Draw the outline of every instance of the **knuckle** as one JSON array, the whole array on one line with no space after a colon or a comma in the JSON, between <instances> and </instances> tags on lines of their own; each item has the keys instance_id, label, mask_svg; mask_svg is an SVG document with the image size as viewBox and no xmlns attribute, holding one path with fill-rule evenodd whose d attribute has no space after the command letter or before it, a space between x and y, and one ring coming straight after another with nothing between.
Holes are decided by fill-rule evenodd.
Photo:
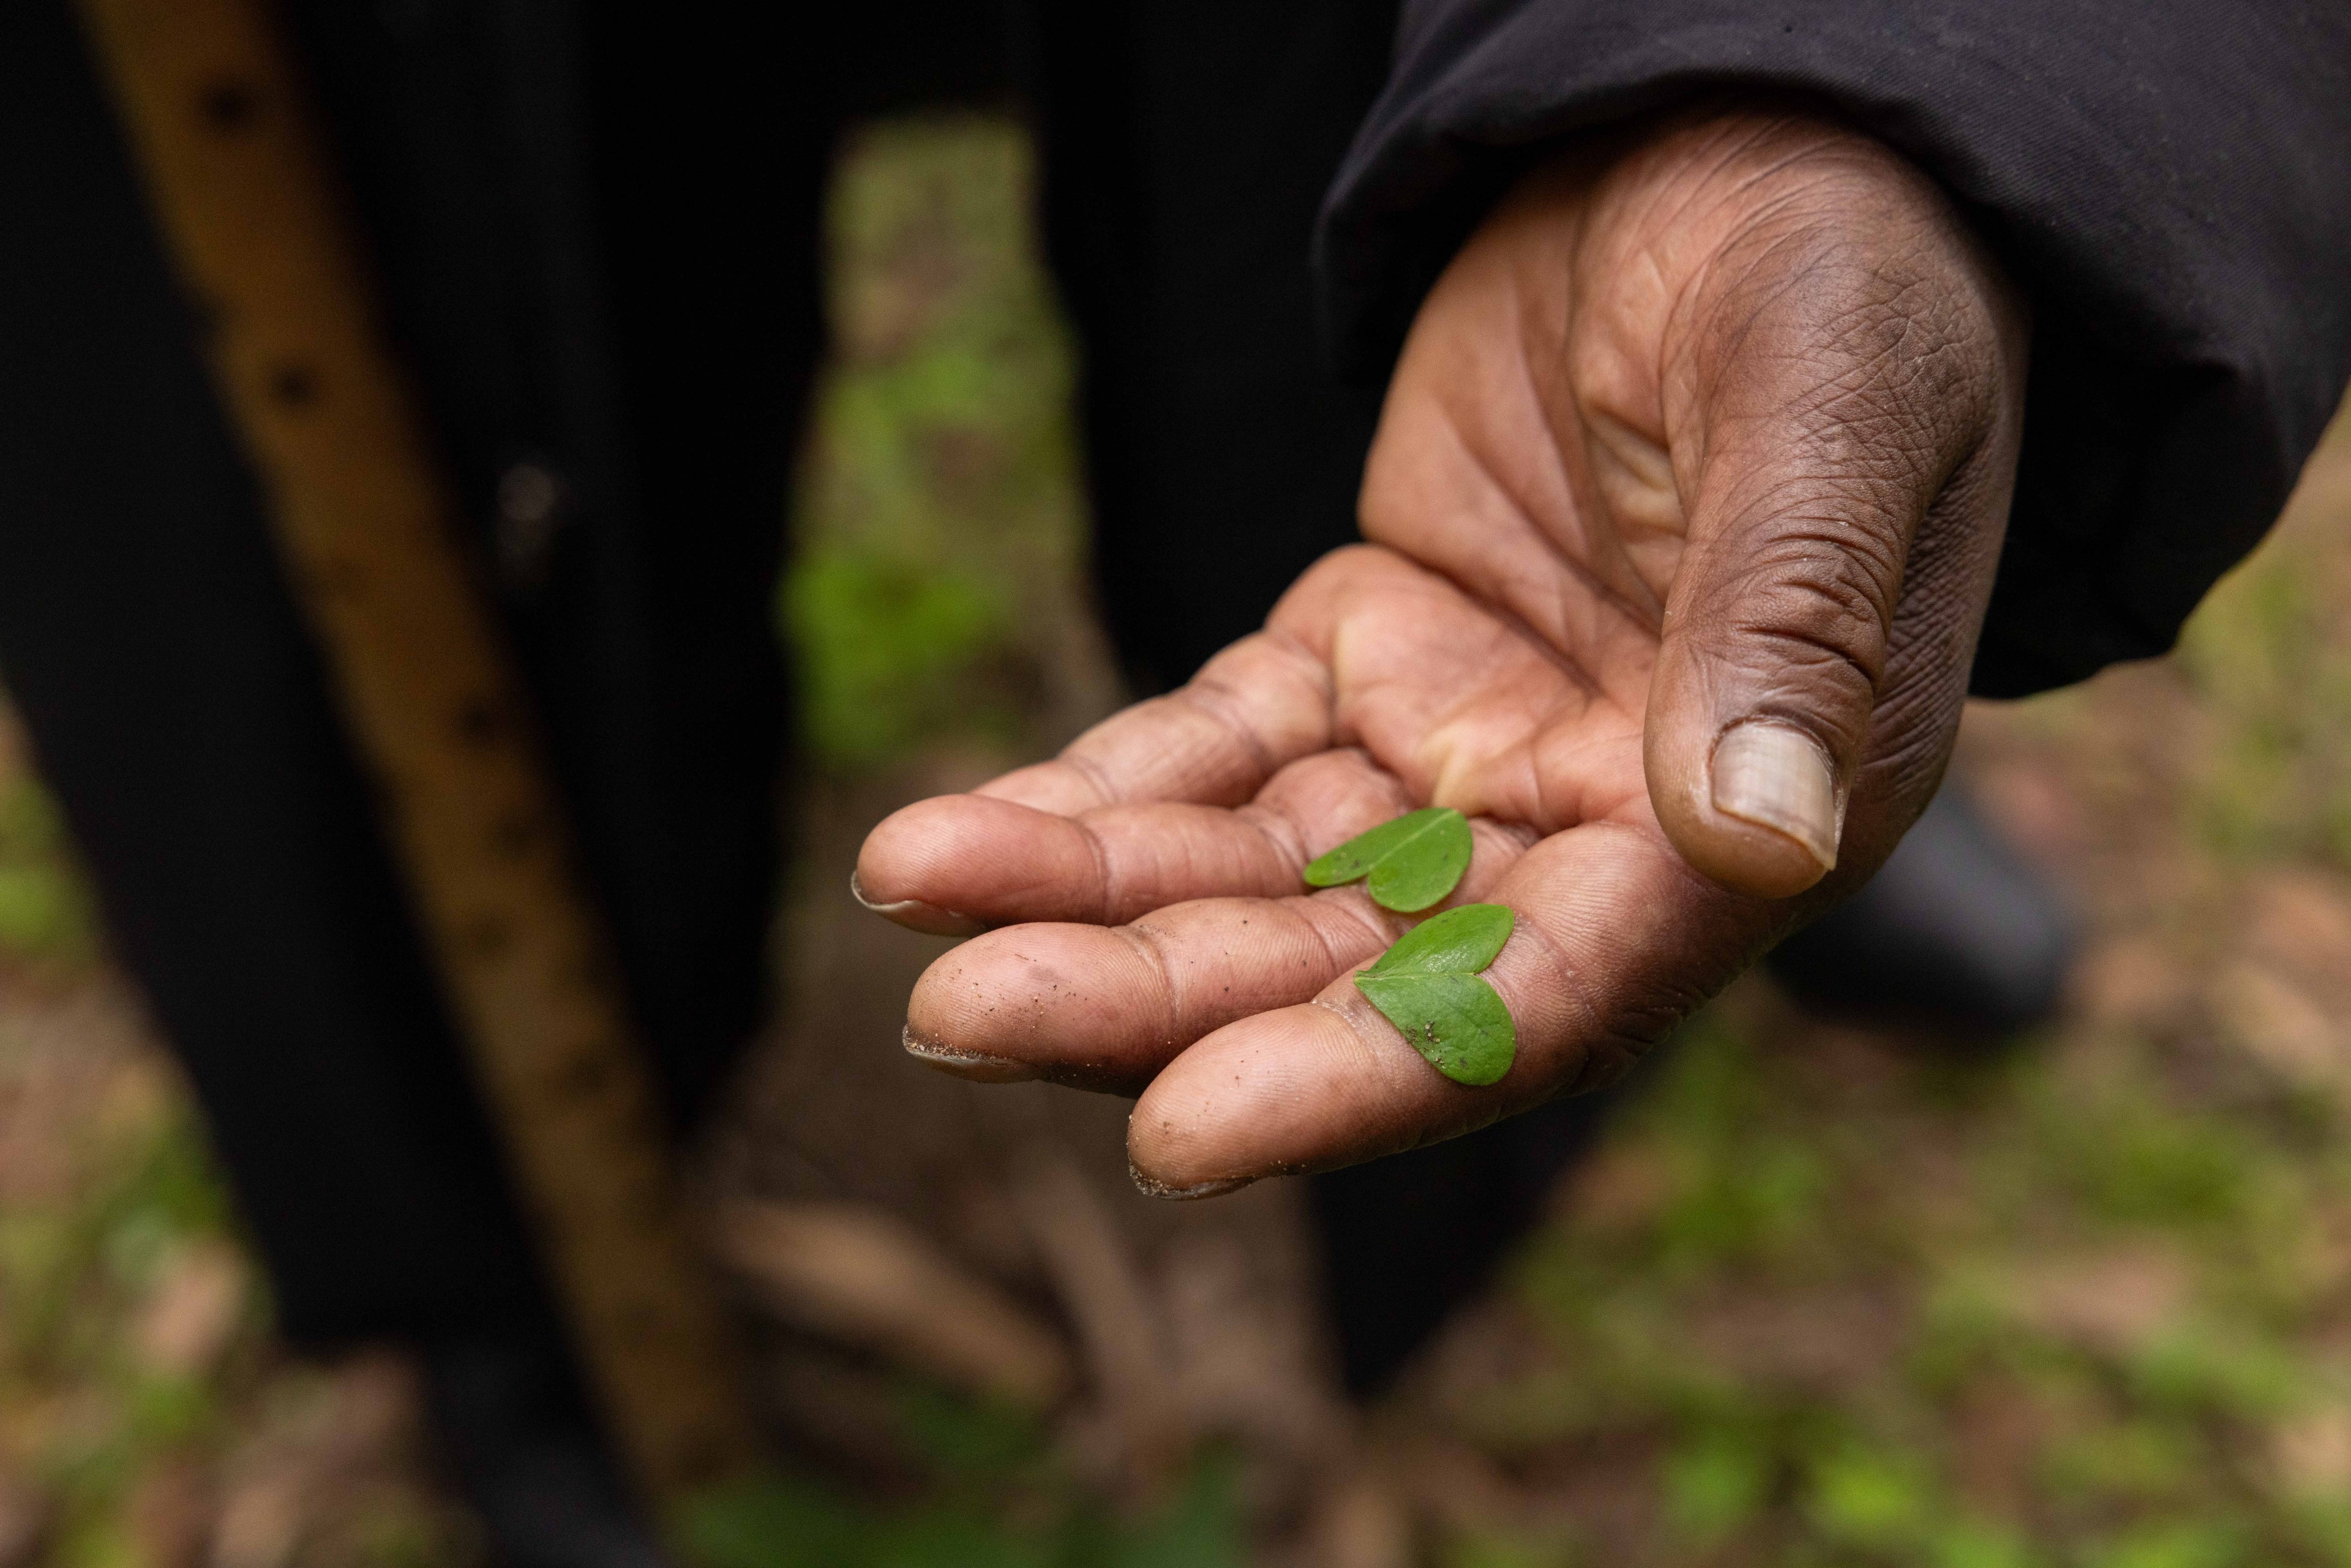
<instances>
[{"instance_id":1,"label":"knuckle","mask_svg":"<svg viewBox=\"0 0 2351 1568\"><path fill-rule=\"evenodd\" d=\"M1834 697L1829 706L1841 710L1873 698L1878 688L1883 662L1847 642L1818 635L1803 628L1781 624L1751 628L1740 644L1741 662L1762 686L1761 695L1802 699L1804 708L1818 708L1824 697Z\"/></svg>"},{"instance_id":2,"label":"knuckle","mask_svg":"<svg viewBox=\"0 0 2351 1568\"><path fill-rule=\"evenodd\" d=\"M1745 387L1796 409L1813 437L1832 443L1850 423L1867 423L1879 455L1932 467L1941 454L1986 427L1996 408L2001 340L1986 284L1965 233L1938 194L1886 153L1879 160L1844 155L1795 160L1741 190L1747 210L1730 225L1694 292L1687 336L1708 378L1734 392Z\"/></svg>"},{"instance_id":3,"label":"knuckle","mask_svg":"<svg viewBox=\"0 0 2351 1568\"><path fill-rule=\"evenodd\" d=\"M1755 507L1753 521L1729 528L1723 570L1711 573L1715 616L1728 625L1757 631L1777 627L1857 650L1883 650L1904 576L1907 547L1890 507L1846 485L1807 488L1801 498L1767 497Z\"/></svg>"}]
</instances>

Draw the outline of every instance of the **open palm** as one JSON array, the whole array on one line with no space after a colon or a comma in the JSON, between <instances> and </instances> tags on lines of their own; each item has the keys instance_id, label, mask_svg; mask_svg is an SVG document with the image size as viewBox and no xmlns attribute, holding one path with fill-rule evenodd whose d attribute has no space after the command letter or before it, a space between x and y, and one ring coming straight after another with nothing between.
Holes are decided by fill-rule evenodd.
<instances>
[{"instance_id":1,"label":"open palm","mask_svg":"<svg viewBox=\"0 0 2351 1568\"><path fill-rule=\"evenodd\" d=\"M1876 143L1800 116L1727 110L1687 117L1555 160L1528 177L1466 246L1424 304L1394 378L1361 497L1366 544L1333 552L1299 579L1259 632L1225 650L1181 691L1115 715L1050 762L898 812L873 831L859 861L862 897L917 930L987 932L936 961L910 999L907 1048L937 1066L984 1080L1035 1077L1140 1094L1128 1141L1138 1179L1168 1194L1207 1194L1266 1174L1329 1168L1458 1134L1613 1076L1795 921L1874 871L1934 790L1949 752L2008 507L2020 415L2024 331L1996 273L1928 183ZM1426 803L1469 814L1477 853L1453 900L1507 903L1519 925L1488 976L1515 1019L1520 1051L1501 1082L1474 1090L1440 1077L1347 980L1406 927L1355 886L1306 894L1300 868L1364 828Z\"/></svg>"}]
</instances>

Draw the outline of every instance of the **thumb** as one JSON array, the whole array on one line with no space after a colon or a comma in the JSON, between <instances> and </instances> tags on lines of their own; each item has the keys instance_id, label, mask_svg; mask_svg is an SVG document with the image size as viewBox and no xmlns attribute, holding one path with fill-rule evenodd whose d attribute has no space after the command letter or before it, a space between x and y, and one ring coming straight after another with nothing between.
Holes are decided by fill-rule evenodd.
<instances>
[{"instance_id":1,"label":"thumb","mask_svg":"<svg viewBox=\"0 0 2351 1568\"><path fill-rule=\"evenodd\" d=\"M1993 310L1965 257L1874 254L1834 240L1790 246L1782 235L1772 247L1784 266L1739 267L1740 285L1711 311L1690 354L1683 425L1694 436L1685 549L1669 592L1647 705L1644 758L1649 794L1666 833L1689 864L1732 891L1777 899L1805 891L1842 863L1865 873L1930 796L1955 730L2008 496L1993 455L2004 353ZM1864 843L1844 843L1856 779L1887 778L1904 800L1869 801ZM1936 243L1941 225L1910 225L1913 245ZM1889 749L1913 753L1892 768L1876 766Z\"/></svg>"}]
</instances>

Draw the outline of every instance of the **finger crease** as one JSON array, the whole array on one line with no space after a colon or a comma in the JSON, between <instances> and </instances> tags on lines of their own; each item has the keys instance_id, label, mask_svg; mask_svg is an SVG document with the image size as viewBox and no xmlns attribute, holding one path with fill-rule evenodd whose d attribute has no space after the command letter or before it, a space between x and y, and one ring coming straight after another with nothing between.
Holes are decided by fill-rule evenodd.
<instances>
[{"instance_id":1,"label":"finger crease","mask_svg":"<svg viewBox=\"0 0 2351 1568\"><path fill-rule=\"evenodd\" d=\"M1064 753L1061 760L1072 768L1096 795L1099 807L1123 803L1123 796L1112 787L1108 774L1101 766L1081 753L1072 750Z\"/></svg>"},{"instance_id":2,"label":"finger crease","mask_svg":"<svg viewBox=\"0 0 2351 1568\"><path fill-rule=\"evenodd\" d=\"M1101 904L1095 917L1096 923L1105 925L1112 924L1117 907L1111 860L1106 846L1092 825L1080 817L1071 819L1081 833L1094 863L1097 884L1101 891Z\"/></svg>"},{"instance_id":3,"label":"finger crease","mask_svg":"<svg viewBox=\"0 0 2351 1568\"><path fill-rule=\"evenodd\" d=\"M1259 779L1270 777L1278 766L1262 739L1234 710L1238 704L1230 689L1212 681L1196 678L1176 695L1212 719L1236 739L1248 753Z\"/></svg>"},{"instance_id":4,"label":"finger crease","mask_svg":"<svg viewBox=\"0 0 2351 1568\"><path fill-rule=\"evenodd\" d=\"M1332 890L1330 896L1313 895L1303 901L1311 907L1321 907L1335 911L1354 923L1384 948L1394 939L1375 916L1364 916L1355 906L1353 898L1344 890ZM1322 948L1329 971L1335 977L1353 966L1354 960L1342 960L1332 945L1330 934L1318 920L1301 913L1301 918Z\"/></svg>"},{"instance_id":5,"label":"finger crease","mask_svg":"<svg viewBox=\"0 0 2351 1568\"><path fill-rule=\"evenodd\" d=\"M1319 694L1326 718L1335 703L1333 682L1328 664L1301 639L1290 632L1268 626L1259 633L1269 644L1287 656L1304 681Z\"/></svg>"},{"instance_id":6,"label":"finger crease","mask_svg":"<svg viewBox=\"0 0 2351 1568\"><path fill-rule=\"evenodd\" d=\"M1155 976L1165 1005L1165 1042L1171 1050L1187 1042L1178 1039L1179 1009L1173 971L1150 928L1138 925L1121 925L1113 928L1144 960Z\"/></svg>"},{"instance_id":7,"label":"finger crease","mask_svg":"<svg viewBox=\"0 0 2351 1568\"><path fill-rule=\"evenodd\" d=\"M1281 810L1252 804L1236 810L1235 816L1250 827L1290 865L1301 866L1311 857L1307 853L1303 828Z\"/></svg>"}]
</instances>

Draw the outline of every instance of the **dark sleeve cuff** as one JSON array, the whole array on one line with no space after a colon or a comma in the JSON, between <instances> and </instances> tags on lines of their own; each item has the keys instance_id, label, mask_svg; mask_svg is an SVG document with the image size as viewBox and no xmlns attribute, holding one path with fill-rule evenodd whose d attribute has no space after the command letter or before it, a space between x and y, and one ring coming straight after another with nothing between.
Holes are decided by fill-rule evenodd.
<instances>
[{"instance_id":1,"label":"dark sleeve cuff","mask_svg":"<svg viewBox=\"0 0 2351 1568\"><path fill-rule=\"evenodd\" d=\"M2024 450L2008 544L1973 674L1979 694L2013 696L2078 679L2111 662L2163 653L2210 583L2255 543L2275 517L2351 375L2351 9L2331 0L2110 0L2024 6L2014 0L1804 0L1764 9L1744 0L1415 0L1404 16L1395 67L1329 196L1316 246L1327 327L1343 365L1360 376L1384 376L1424 293L1489 204L1545 144L1728 87L1805 93L1903 152L1943 182L2032 298L2036 321Z\"/></svg>"}]
</instances>

